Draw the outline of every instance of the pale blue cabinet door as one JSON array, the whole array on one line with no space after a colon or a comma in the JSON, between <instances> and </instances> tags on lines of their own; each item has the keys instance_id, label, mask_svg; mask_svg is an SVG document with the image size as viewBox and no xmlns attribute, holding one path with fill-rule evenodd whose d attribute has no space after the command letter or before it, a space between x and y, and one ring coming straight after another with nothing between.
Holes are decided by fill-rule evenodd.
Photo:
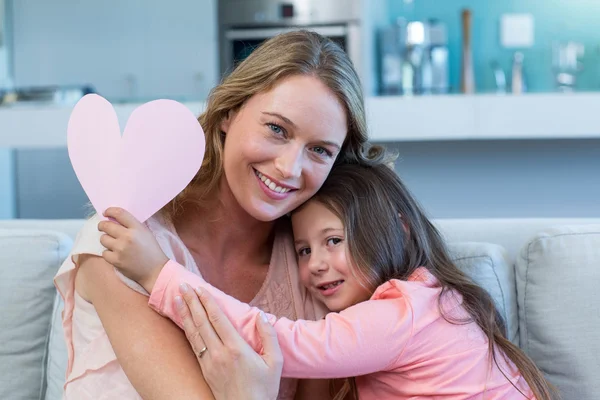
<instances>
[{"instance_id":1,"label":"pale blue cabinet door","mask_svg":"<svg viewBox=\"0 0 600 400\"><path fill-rule=\"evenodd\" d=\"M81 187L71 166L66 147L57 149L31 149L15 151L16 193L16 217L28 219L59 219L82 218L90 214L89 200Z\"/></svg>"}]
</instances>

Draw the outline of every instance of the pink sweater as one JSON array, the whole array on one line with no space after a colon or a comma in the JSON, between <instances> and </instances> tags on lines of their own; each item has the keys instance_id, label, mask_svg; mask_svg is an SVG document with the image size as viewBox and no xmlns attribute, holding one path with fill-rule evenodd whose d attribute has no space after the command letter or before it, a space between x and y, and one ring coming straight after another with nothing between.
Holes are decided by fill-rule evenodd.
<instances>
[{"instance_id":1,"label":"pink sweater","mask_svg":"<svg viewBox=\"0 0 600 400\"><path fill-rule=\"evenodd\" d=\"M476 324L451 324L443 318L438 307L440 288L435 277L425 268L419 268L407 281L391 280L377 288L370 300L355 305L339 313L330 313L320 321L278 319L272 315L266 315L275 328L284 357L283 376L301 378L335 378L355 376L360 400L370 400L430 398L495 400L524 398L513 385L517 386L529 398L534 397L517 368L498 351L496 355L499 365L491 364L487 338ZM170 260L163 269L151 294L149 304L153 309L182 326L173 298L179 294L179 286L182 281L210 292L241 334L256 351L263 351L255 325L259 309L240 302L209 285L199 276ZM461 319L468 316L463 307L461 296L450 291L442 300L443 309L449 317Z\"/></svg>"}]
</instances>

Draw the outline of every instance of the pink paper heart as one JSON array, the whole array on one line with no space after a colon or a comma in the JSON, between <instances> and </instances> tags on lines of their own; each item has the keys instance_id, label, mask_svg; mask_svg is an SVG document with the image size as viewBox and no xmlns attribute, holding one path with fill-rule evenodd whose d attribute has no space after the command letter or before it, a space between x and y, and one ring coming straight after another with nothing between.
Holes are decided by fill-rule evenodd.
<instances>
[{"instance_id":1,"label":"pink paper heart","mask_svg":"<svg viewBox=\"0 0 600 400\"><path fill-rule=\"evenodd\" d=\"M204 132L193 113L184 105L172 100L157 100L146 103L135 109L129 118L122 136L116 113L111 104L100 95L91 94L83 97L74 107L68 125L68 153L77 177L99 216L109 207L116 206L126 209L143 223L182 191L200 169L205 150Z\"/></svg>"}]
</instances>

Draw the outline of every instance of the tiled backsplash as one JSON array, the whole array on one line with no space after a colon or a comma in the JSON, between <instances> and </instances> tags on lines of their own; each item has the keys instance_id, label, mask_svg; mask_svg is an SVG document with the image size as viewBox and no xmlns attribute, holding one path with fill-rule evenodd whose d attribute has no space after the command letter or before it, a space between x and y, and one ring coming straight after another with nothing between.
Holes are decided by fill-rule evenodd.
<instances>
[{"instance_id":1,"label":"tiled backsplash","mask_svg":"<svg viewBox=\"0 0 600 400\"><path fill-rule=\"evenodd\" d=\"M454 89L458 87L460 79L461 39L461 23L460 13L463 8L469 8L473 13L473 51L475 72L478 91L492 92L495 88L494 79L490 63L496 59L510 78L510 68L514 50L503 48L500 43L500 19L503 14L518 13L533 14L535 27L535 43L533 47L522 50L525 56L524 69L530 91L545 92L554 90L552 68L552 42L557 41L563 42L574 41L585 44L585 54L583 58L584 69L578 79L577 90L600 91L600 32L598 28L598 18L600 14L600 1L596 0L407 0L388 0L391 21L401 16L411 20L426 20L433 17L445 23L447 27L450 56L450 82Z\"/></svg>"}]
</instances>

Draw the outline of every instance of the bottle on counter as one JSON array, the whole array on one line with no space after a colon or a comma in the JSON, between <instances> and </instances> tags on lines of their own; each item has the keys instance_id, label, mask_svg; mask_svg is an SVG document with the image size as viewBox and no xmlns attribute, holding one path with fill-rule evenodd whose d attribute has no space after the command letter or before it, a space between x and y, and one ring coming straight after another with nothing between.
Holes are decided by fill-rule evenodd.
<instances>
[{"instance_id":1,"label":"bottle on counter","mask_svg":"<svg viewBox=\"0 0 600 400\"><path fill-rule=\"evenodd\" d=\"M428 23L429 39L428 58L431 65L431 86L430 91L434 94L444 94L449 92L449 53L447 45L446 25L436 19L430 19Z\"/></svg>"},{"instance_id":2,"label":"bottle on counter","mask_svg":"<svg viewBox=\"0 0 600 400\"><path fill-rule=\"evenodd\" d=\"M473 61L471 36L472 22L472 12L468 9L464 9L462 12L462 54L461 77L461 92L464 94L471 94L475 93L475 82Z\"/></svg>"},{"instance_id":3,"label":"bottle on counter","mask_svg":"<svg viewBox=\"0 0 600 400\"><path fill-rule=\"evenodd\" d=\"M395 23L381 30L379 37L380 65L380 93L383 95L397 95L402 93L403 74L402 71L406 24L405 19L399 18Z\"/></svg>"},{"instance_id":4,"label":"bottle on counter","mask_svg":"<svg viewBox=\"0 0 600 400\"><path fill-rule=\"evenodd\" d=\"M520 52L516 52L513 57L512 71L511 88L513 94L521 94L525 92L526 88L525 81L523 73L523 65L524 55Z\"/></svg>"}]
</instances>

